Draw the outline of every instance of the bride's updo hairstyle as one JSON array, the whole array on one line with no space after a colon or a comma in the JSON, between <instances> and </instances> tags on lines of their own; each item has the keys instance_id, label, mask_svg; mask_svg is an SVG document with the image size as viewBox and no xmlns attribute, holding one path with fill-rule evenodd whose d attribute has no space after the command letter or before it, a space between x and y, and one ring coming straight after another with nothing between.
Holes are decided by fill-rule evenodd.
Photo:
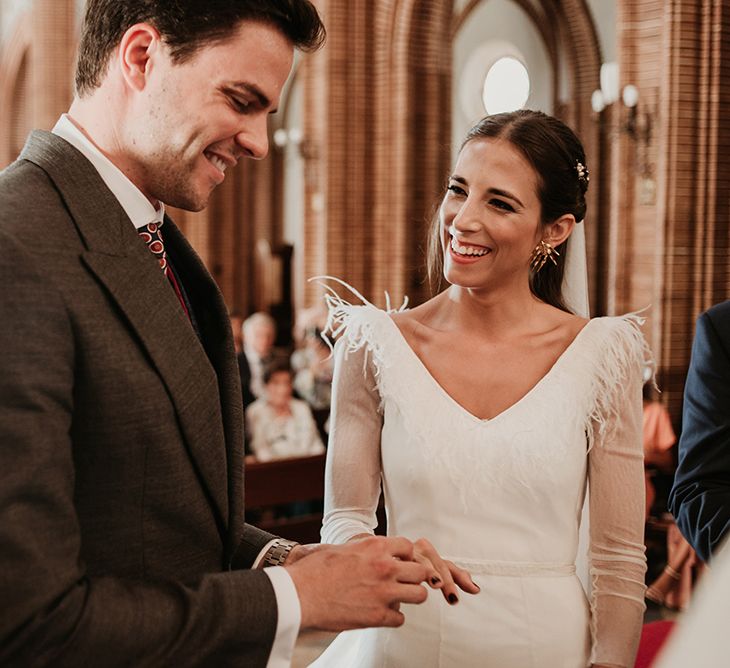
<instances>
[{"instance_id":1,"label":"bride's updo hairstyle","mask_svg":"<svg viewBox=\"0 0 730 668\"><path fill-rule=\"evenodd\" d=\"M460 149L473 140L485 138L502 138L508 140L520 151L536 172L538 184L538 196L541 206L541 218L544 226L567 214L572 214L577 222L583 221L586 211L585 193L588 187L588 174L583 146L573 131L560 120L538 111L528 109L486 116L469 131ZM537 298L564 311L570 310L564 304L561 292L567 246L567 241L556 248L560 254L557 260L557 266L548 261L539 272L530 272L530 289ZM428 257L428 273L432 286L439 286L443 270L440 224L437 216L430 235Z\"/></svg>"}]
</instances>

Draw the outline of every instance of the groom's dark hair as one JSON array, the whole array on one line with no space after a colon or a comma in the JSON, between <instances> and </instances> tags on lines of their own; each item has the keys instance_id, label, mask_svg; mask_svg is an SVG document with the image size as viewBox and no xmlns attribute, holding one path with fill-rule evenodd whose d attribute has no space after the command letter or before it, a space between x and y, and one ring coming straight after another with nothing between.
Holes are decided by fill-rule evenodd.
<instances>
[{"instance_id":1,"label":"groom's dark hair","mask_svg":"<svg viewBox=\"0 0 730 668\"><path fill-rule=\"evenodd\" d=\"M201 47L225 40L236 30L241 22L247 20L264 22L277 28L295 47L305 51L314 51L323 44L326 36L325 29L317 10L309 0L88 0L80 40L75 79L76 92L80 96L86 95L99 86L108 68L111 55L128 29L138 23L149 23L155 27L171 50L174 62L181 63L192 58Z\"/></svg>"}]
</instances>

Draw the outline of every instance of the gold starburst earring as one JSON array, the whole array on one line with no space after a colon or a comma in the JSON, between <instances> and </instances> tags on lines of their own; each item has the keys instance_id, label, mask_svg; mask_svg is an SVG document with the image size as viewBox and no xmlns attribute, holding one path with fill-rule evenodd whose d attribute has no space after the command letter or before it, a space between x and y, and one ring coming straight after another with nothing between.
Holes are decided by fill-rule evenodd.
<instances>
[{"instance_id":1,"label":"gold starburst earring","mask_svg":"<svg viewBox=\"0 0 730 668\"><path fill-rule=\"evenodd\" d=\"M541 270L546 263L548 259L555 265L557 266L556 256L560 254L547 242L542 239L532 252L530 259L530 267L533 271L538 272Z\"/></svg>"}]
</instances>

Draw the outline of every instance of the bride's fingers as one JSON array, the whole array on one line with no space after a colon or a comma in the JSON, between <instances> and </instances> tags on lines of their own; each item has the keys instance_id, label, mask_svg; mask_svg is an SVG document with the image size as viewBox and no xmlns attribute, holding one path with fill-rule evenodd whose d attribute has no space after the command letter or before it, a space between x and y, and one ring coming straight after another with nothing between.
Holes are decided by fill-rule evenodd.
<instances>
[{"instance_id":1,"label":"bride's fingers","mask_svg":"<svg viewBox=\"0 0 730 668\"><path fill-rule=\"evenodd\" d=\"M428 573L426 581L432 589L438 589L442 587L443 581L439 572L429 558L423 553L417 549L414 552L414 561L418 562L426 567Z\"/></svg>"},{"instance_id":2,"label":"bride's fingers","mask_svg":"<svg viewBox=\"0 0 730 668\"><path fill-rule=\"evenodd\" d=\"M444 563L448 564L452 577L456 585L464 591L473 594L479 593L480 589L473 580L469 572L456 566L451 562Z\"/></svg>"},{"instance_id":3,"label":"bride's fingers","mask_svg":"<svg viewBox=\"0 0 730 668\"><path fill-rule=\"evenodd\" d=\"M459 600L457 587L452 574L452 569L460 570L454 565L442 559L430 542L422 538L415 542L415 553L429 559L441 581L439 585L433 588L440 588L444 597L449 604L455 605Z\"/></svg>"}]
</instances>

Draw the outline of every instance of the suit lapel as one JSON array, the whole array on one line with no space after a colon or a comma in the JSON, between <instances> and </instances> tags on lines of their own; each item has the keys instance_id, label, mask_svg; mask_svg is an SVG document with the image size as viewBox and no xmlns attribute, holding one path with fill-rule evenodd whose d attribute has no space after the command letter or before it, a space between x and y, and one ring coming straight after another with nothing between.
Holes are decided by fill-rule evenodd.
<instances>
[{"instance_id":1,"label":"suit lapel","mask_svg":"<svg viewBox=\"0 0 730 668\"><path fill-rule=\"evenodd\" d=\"M87 249L82 255L83 262L105 287L124 315L129 325L146 351L166 387L177 414L186 445L213 506L222 535L226 536L229 510L225 438L218 379L205 351L186 317L170 284L119 204L92 166L75 148L51 133L33 132L20 157L35 163L44 170L55 183L73 218Z\"/></svg>"},{"instance_id":2,"label":"suit lapel","mask_svg":"<svg viewBox=\"0 0 730 668\"><path fill-rule=\"evenodd\" d=\"M208 356L216 370L226 445L228 470L229 528L229 548L232 553L238 546L243 535L244 513L243 473L244 462L243 411L239 372L227 308L220 290L195 251L171 220L167 219L164 226L166 243L173 249L175 265L182 277L183 284L189 291Z\"/></svg>"}]
</instances>

